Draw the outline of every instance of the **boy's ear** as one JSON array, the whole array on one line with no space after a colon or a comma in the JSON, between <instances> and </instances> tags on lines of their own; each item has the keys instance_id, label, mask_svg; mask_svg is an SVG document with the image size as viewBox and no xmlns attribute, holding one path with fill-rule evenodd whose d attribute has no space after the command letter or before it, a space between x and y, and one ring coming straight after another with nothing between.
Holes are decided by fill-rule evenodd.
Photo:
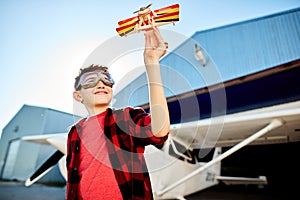
<instances>
[{"instance_id":1,"label":"boy's ear","mask_svg":"<svg viewBox=\"0 0 300 200\"><path fill-rule=\"evenodd\" d=\"M77 101L81 103L82 103L83 100L79 92L78 91L74 91L73 94L73 98Z\"/></svg>"}]
</instances>

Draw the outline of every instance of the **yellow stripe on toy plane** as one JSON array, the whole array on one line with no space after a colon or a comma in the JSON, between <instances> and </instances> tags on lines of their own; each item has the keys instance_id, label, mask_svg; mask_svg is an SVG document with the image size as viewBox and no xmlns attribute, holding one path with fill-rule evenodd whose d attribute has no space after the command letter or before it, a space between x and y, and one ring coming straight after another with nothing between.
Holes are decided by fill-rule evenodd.
<instances>
[{"instance_id":1,"label":"yellow stripe on toy plane","mask_svg":"<svg viewBox=\"0 0 300 200\"><path fill-rule=\"evenodd\" d=\"M120 36L123 36L131 32L135 29L136 25L134 24L131 24L127 25L116 28L116 30Z\"/></svg>"},{"instance_id":2,"label":"yellow stripe on toy plane","mask_svg":"<svg viewBox=\"0 0 300 200\"><path fill-rule=\"evenodd\" d=\"M153 11L158 15L159 15L175 12L179 12L179 4L175 4L173 5L159 9Z\"/></svg>"}]
</instances>

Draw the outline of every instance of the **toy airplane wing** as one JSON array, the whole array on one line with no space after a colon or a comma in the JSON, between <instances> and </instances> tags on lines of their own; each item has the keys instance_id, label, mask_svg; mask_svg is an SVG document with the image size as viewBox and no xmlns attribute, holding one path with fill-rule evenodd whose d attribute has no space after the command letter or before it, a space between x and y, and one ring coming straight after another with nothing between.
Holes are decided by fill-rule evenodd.
<instances>
[{"instance_id":1,"label":"toy airplane wing","mask_svg":"<svg viewBox=\"0 0 300 200\"><path fill-rule=\"evenodd\" d=\"M130 24L123 25L117 28L116 29L116 30L120 36L124 36L130 33L134 33L137 32L136 27L137 22L132 22L134 23L128 23ZM136 18L138 19L137 16Z\"/></svg>"},{"instance_id":2,"label":"toy airplane wing","mask_svg":"<svg viewBox=\"0 0 300 200\"><path fill-rule=\"evenodd\" d=\"M155 22L166 22L179 21L179 4L176 4L169 6L155 10L154 9L154 13L158 16L156 17L154 17Z\"/></svg>"},{"instance_id":3,"label":"toy airplane wing","mask_svg":"<svg viewBox=\"0 0 300 200\"><path fill-rule=\"evenodd\" d=\"M173 5L154 10L151 15L152 15L155 25L156 26L160 26L172 23L174 24L175 21L179 21L179 4L175 4ZM152 28L152 24L138 26L139 22L139 16L135 16L130 18L119 21L118 24L119 25L116 29L116 30L120 36L124 36L128 34L131 34L136 33L142 30L147 30Z\"/></svg>"},{"instance_id":4,"label":"toy airplane wing","mask_svg":"<svg viewBox=\"0 0 300 200\"><path fill-rule=\"evenodd\" d=\"M134 17L133 17L119 21L118 24L120 27L125 26L131 24L136 24L138 21L138 17L136 16Z\"/></svg>"}]
</instances>

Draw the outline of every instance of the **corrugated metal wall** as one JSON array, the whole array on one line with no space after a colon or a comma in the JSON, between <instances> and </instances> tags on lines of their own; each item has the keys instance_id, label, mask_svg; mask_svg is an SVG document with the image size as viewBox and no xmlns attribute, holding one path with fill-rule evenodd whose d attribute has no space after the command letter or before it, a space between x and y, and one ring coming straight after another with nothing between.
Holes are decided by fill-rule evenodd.
<instances>
[{"instance_id":1,"label":"corrugated metal wall","mask_svg":"<svg viewBox=\"0 0 300 200\"><path fill-rule=\"evenodd\" d=\"M240 23L209 30L195 33L192 38L199 42L203 48L207 51L218 67L224 79L224 81L251 73L259 71L295 60L300 58L300 9L296 9L287 12L273 15Z\"/></svg>"}]
</instances>

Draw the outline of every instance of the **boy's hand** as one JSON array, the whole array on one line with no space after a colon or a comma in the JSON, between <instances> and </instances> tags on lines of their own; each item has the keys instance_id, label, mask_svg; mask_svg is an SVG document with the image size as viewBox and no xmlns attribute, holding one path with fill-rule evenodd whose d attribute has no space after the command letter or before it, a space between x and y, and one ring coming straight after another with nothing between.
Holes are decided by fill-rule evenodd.
<instances>
[{"instance_id":1,"label":"boy's hand","mask_svg":"<svg viewBox=\"0 0 300 200\"><path fill-rule=\"evenodd\" d=\"M154 27L153 30L145 32L145 42L144 59L145 65L157 64L158 63L160 58L166 54L166 51L168 47L168 43L164 42L164 41L157 27Z\"/></svg>"}]
</instances>

